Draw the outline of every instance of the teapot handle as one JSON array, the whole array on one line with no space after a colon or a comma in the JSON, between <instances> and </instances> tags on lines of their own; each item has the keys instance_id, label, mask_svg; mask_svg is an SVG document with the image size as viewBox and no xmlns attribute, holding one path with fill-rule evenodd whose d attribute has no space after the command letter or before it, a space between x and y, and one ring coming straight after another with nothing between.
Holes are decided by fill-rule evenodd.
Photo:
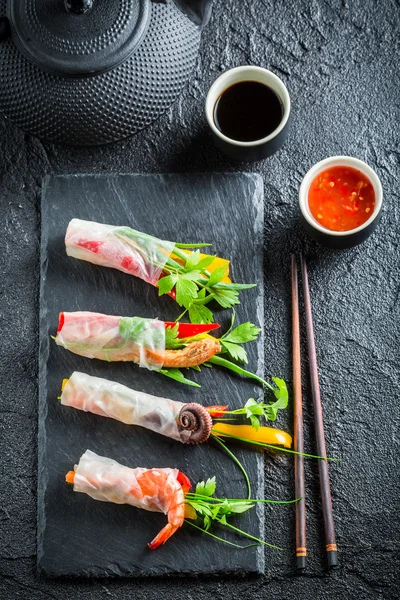
<instances>
[{"instance_id":1,"label":"teapot handle","mask_svg":"<svg viewBox=\"0 0 400 600\"><path fill-rule=\"evenodd\" d=\"M211 15L212 5L213 0L173 0L177 7L193 21L197 25L204 27L208 22Z\"/></svg>"}]
</instances>

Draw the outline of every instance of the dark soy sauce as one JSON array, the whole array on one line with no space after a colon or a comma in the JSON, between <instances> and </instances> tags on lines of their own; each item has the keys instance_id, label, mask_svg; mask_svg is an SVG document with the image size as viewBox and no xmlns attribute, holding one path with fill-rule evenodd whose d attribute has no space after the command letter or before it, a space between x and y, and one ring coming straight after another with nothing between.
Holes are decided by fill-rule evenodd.
<instances>
[{"instance_id":1,"label":"dark soy sauce","mask_svg":"<svg viewBox=\"0 0 400 600\"><path fill-rule=\"evenodd\" d=\"M234 140L246 142L259 140L271 134L279 125L283 116L283 107L280 99L276 92L266 85L257 81L243 81L232 85L222 92L215 104L214 111L214 121L217 128L226 136Z\"/></svg>"}]
</instances>

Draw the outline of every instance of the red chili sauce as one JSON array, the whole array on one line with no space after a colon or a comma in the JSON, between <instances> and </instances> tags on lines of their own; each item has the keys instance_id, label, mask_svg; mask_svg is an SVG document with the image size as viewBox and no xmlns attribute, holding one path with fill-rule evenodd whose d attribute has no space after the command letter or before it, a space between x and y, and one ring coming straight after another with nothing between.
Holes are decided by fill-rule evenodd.
<instances>
[{"instance_id":1,"label":"red chili sauce","mask_svg":"<svg viewBox=\"0 0 400 600\"><path fill-rule=\"evenodd\" d=\"M353 168L345 166L336 166L327 169L319 173L311 183L308 194L308 201L311 214L320 225L330 230L337 231L348 231L356 228L365 223L372 215L375 205L375 192L370 180L361 172Z\"/></svg>"}]
</instances>

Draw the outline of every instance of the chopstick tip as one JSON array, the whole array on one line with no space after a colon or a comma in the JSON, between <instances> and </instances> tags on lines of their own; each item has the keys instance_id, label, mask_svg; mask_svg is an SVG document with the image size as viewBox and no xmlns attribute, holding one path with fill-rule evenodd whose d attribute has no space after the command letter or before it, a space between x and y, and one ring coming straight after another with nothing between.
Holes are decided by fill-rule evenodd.
<instances>
[{"instance_id":1,"label":"chopstick tip","mask_svg":"<svg viewBox=\"0 0 400 600\"><path fill-rule=\"evenodd\" d=\"M304 570L306 567L306 556L296 556L296 568L299 570Z\"/></svg>"},{"instance_id":2,"label":"chopstick tip","mask_svg":"<svg viewBox=\"0 0 400 600\"><path fill-rule=\"evenodd\" d=\"M338 554L336 550L332 550L334 551L328 551L327 553L328 567L330 568L334 568L338 567L339 563L338 562Z\"/></svg>"}]
</instances>

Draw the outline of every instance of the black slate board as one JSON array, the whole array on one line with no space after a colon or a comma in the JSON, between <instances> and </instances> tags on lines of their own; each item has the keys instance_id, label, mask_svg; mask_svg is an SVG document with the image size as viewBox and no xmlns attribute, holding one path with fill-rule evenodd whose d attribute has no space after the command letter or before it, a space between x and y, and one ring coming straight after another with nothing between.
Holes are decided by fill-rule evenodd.
<instances>
[{"instance_id":1,"label":"black slate board","mask_svg":"<svg viewBox=\"0 0 400 600\"><path fill-rule=\"evenodd\" d=\"M64 236L69 219L75 217L113 224L126 224L165 239L196 242L213 241L213 251L232 260L234 280L259 283L258 288L246 292L246 301L237 309L238 322L249 320L263 324L263 184L260 176L251 174L207 175L140 175L58 176L44 179L42 202L38 466L38 572L52 576L86 576L245 573L262 573L264 568L264 549L260 547L241 550L221 544L185 525L167 544L156 551L147 550L147 544L166 522L166 516L137 510L131 507L98 502L82 494L76 494L64 481L64 476L87 448L133 467L176 467L187 473L193 482L216 474L219 495L242 497L246 491L242 475L230 460L211 444L195 447L186 447L148 431L61 406L57 400L62 379L77 370L115 380L137 389L183 401L197 401L205 404L228 403L234 408L260 392L252 383L217 369L190 374L202 385L201 390L184 386L131 364L108 363L82 358L57 347L49 336L55 334L59 311L88 310L121 315L137 315L172 320L179 314L179 307L168 297L158 299L156 290L147 284L122 273L69 258L65 255ZM249 473L253 487L253 496L263 497L263 455L237 447L237 454ZM264 507L260 506L237 519L241 526L258 536L263 536ZM263 373L263 339L248 348L250 369ZM230 314L224 310L217 319L226 325Z\"/></svg>"}]
</instances>

